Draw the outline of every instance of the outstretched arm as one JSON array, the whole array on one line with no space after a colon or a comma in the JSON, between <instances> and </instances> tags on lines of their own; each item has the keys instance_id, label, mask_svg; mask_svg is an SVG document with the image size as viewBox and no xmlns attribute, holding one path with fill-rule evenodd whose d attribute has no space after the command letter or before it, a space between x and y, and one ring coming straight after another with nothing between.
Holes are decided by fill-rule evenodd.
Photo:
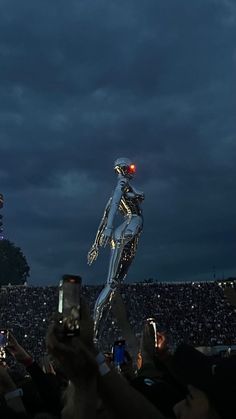
<instances>
[{"instance_id":1,"label":"outstretched arm","mask_svg":"<svg viewBox=\"0 0 236 419\"><path fill-rule=\"evenodd\" d=\"M107 222L107 229L112 229L115 216L119 207L120 202L123 194L124 188L127 182L127 180L123 178L120 178L114 191L111 201L110 211L109 212Z\"/></svg>"},{"instance_id":2,"label":"outstretched arm","mask_svg":"<svg viewBox=\"0 0 236 419\"><path fill-rule=\"evenodd\" d=\"M135 335L128 320L127 311L119 291L117 291L113 300L112 309L112 311L118 323L118 327L122 330L122 335L125 339L128 344L129 350L130 354L131 352L132 357L136 359L138 354L139 344Z\"/></svg>"},{"instance_id":3,"label":"outstretched arm","mask_svg":"<svg viewBox=\"0 0 236 419\"><path fill-rule=\"evenodd\" d=\"M94 242L89 252L88 253L88 263L90 266L93 262L93 261L97 259L98 255L98 247L99 247L103 232L107 224L107 220L111 204L112 198L110 198L105 208L102 219L99 225Z\"/></svg>"},{"instance_id":4,"label":"outstretched arm","mask_svg":"<svg viewBox=\"0 0 236 419\"><path fill-rule=\"evenodd\" d=\"M118 210L119 206L127 181L124 177L120 177L111 199L111 203L110 208L108 214L106 226L102 234L100 245L105 247L110 241L112 237L113 229L113 224L115 216Z\"/></svg>"},{"instance_id":5,"label":"outstretched arm","mask_svg":"<svg viewBox=\"0 0 236 419\"><path fill-rule=\"evenodd\" d=\"M98 246L104 246L104 247L108 244L111 239L113 230L113 224L115 216L119 207L119 206L127 180L123 177L119 179L113 195L109 200L107 204L100 224L96 235L95 240L88 254L88 264L91 265L93 261L97 259L98 255Z\"/></svg>"}]
</instances>

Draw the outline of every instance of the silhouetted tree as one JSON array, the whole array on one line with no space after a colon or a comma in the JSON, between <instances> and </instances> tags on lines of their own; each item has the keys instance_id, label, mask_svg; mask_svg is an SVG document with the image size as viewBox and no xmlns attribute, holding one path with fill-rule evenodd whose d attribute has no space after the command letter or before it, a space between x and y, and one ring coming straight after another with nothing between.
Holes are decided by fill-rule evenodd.
<instances>
[{"instance_id":1,"label":"silhouetted tree","mask_svg":"<svg viewBox=\"0 0 236 419\"><path fill-rule=\"evenodd\" d=\"M28 265L27 261L21 249L8 240L0 240L0 285L8 285L9 283L13 285L20 285L24 283L29 275L29 271L30 269Z\"/></svg>"}]
</instances>

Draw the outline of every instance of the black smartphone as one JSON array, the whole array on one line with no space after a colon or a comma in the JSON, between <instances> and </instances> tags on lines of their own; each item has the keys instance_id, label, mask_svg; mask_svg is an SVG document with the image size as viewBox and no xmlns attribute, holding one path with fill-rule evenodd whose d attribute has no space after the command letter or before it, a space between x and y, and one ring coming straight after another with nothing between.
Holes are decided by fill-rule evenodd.
<instances>
[{"instance_id":1,"label":"black smartphone","mask_svg":"<svg viewBox=\"0 0 236 419\"><path fill-rule=\"evenodd\" d=\"M9 331L5 329L1 329L0 332L0 361L3 360L1 361L5 360L6 356L6 351L5 349L8 345L9 335Z\"/></svg>"},{"instance_id":2,"label":"black smartphone","mask_svg":"<svg viewBox=\"0 0 236 419\"><path fill-rule=\"evenodd\" d=\"M9 331L5 329L1 329L0 332L0 348L3 349L8 345L9 335Z\"/></svg>"},{"instance_id":3,"label":"black smartphone","mask_svg":"<svg viewBox=\"0 0 236 419\"><path fill-rule=\"evenodd\" d=\"M80 276L76 275L65 274L60 281L59 286L59 292L58 311L61 315L61 319L65 326L67 330L73 333L79 330L80 316L81 294L81 286L82 280Z\"/></svg>"},{"instance_id":4,"label":"black smartphone","mask_svg":"<svg viewBox=\"0 0 236 419\"><path fill-rule=\"evenodd\" d=\"M155 318L147 318L146 321L153 329L155 340L155 348L158 348L158 337L157 332L158 334L157 325Z\"/></svg>"},{"instance_id":5,"label":"black smartphone","mask_svg":"<svg viewBox=\"0 0 236 419\"><path fill-rule=\"evenodd\" d=\"M125 340L118 340L114 342L113 349L113 361L116 366L118 366L122 365L125 361Z\"/></svg>"}]
</instances>

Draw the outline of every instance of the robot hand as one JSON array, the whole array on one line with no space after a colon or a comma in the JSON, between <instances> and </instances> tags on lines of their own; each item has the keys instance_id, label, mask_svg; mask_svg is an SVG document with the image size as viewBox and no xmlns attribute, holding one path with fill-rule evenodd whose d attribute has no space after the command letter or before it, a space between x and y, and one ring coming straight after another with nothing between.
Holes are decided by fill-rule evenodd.
<instances>
[{"instance_id":1,"label":"robot hand","mask_svg":"<svg viewBox=\"0 0 236 419\"><path fill-rule=\"evenodd\" d=\"M98 253L98 246L95 244L93 244L89 252L88 253L87 259L88 261L88 265L90 265L97 259L99 251Z\"/></svg>"},{"instance_id":2,"label":"robot hand","mask_svg":"<svg viewBox=\"0 0 236 419\"><path fill-rule=\"evenodd\" d=\"M109 227L106 227L103 232L100 240L100 246L106 247L105 246L109 243L110 243L112 237L113 231L113 229Z\"/></svg>"}]
</instances>

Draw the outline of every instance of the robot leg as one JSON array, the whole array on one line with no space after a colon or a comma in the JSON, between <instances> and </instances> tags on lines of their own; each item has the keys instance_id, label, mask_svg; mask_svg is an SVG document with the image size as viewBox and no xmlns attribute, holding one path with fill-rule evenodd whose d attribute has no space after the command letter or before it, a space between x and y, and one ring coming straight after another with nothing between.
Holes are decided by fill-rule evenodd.
<instances>
[{"instance_id":1,"label":"robot leg","mask_svg":"<svg viewBox=\"0 0 236 419\"><path fill-rule=\"evenodd\" d=\"M102 333L111 308L112 300L119 284L117 280L109 278L109 280L105 286L100 293L95 304L94 313L93 320L94 318L94 334L95 342L97 342L99 337ZM114 254L116 254L118 249L112 249L111 261L115 257Z\"/></svg>"}]
</instances>

